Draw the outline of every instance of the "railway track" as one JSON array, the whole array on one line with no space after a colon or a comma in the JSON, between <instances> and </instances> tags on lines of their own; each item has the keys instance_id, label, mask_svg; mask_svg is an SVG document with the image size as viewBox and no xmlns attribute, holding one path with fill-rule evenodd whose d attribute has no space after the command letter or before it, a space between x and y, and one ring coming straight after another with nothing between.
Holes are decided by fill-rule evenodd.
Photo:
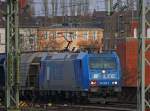
<instances>
[{"instance_id":1,"label":"railway track","mask_svg":"<svg viewBox=\"0 0 150 111\"><path fill-rule=\"evenodd\" d=\"M44 109L46 108L27 108L20 110L23 111L136 111L136 109L125 108L121 108L109 107L97 107L93 106L95 107L89 106L74 106L72 107L62 107L48 108Z\"/></svg>"},{"instance_id":2,"label":"railway track","mask_svg":"<svg viewBox=\"0 0 150 111\"><path fill-rule=\"evenodd\" d=\"M96 105L77 105L65 106L67 108L68 106L68 108L77 109L78 110L79 109L80 110L81 108L81 111L87 111L85 110L90 111L136 111L136 108L131 107L133 108L129 107L130 108L121 106L119 104L115 106L113 105L98 105L100 106ZM63 106L61 106L61 107L65 107Z\"/></svg>"},{"instance_id":3,"label":"railway track","mask_svg":"<svg viewBox=\"0 0 150 111\"><path fill-rule=\"evenodd\" d=\"M136 106L136 104L118 103L101 104L88 104L84 105L72 104L66 103L68 104L56 104L48 103L50 104L40 103L30 103L25 102L21 104L25 106L20 106L21 110L22 111L137 111ZM4 111L4 106L2 107L0 107L0 111Z\"/></svg>"},{"instance_id":4,"label":"railway track","mask_svg":"<svg viewBox=\"0 0 150 111\"><path fill-rule=\"evenodd\" d=\"M114 105L115 104L107 105L75 105L69 104L71 105L67 104L63 104L65 105L60 104L56 104L51 106L43 105L35 105L39 107L33 107L35 106L28 108L30 107L24 108L22 108L22 111L31 111L29 110L36 111L136 111L136 107L128 104L129 105L125 104L126 105L120 104L122 105L118 104Z\"/></svg>"}]
</instances>

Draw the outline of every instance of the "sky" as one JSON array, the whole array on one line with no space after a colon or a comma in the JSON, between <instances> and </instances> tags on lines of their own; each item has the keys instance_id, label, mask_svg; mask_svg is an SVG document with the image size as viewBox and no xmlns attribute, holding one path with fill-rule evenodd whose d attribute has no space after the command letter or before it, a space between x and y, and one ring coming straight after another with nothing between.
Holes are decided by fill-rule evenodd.
<instances>
[{"instance_id":1,"label":"sky","mask_svg":"<svg viewBox=\"0 0 150 111\"><path fill-rule=\"evenodd\" d=\"M89 2L90 6L89 4L89 13L91 13L95 10L94 9L98 11L104 11L105 9L105 1L107 0L89 0L90 4ZM35 11L35 15L43 15L44 17L44 9L43 2L42 1L44 0L35 0L33 1L37 3L34 3ZM62 8L60 6L60 1L62 0L58 0L59 3L58 4L59 9L58 7L59 11L58 9L58 15L61 15ZM52 9L50 3L51 5L51 0L47 0L49 1L49 16L53 15L51 13L51 11ZM66 4L67 8L69 5L69 1L71 0L65 0L67 1ZM120 0L124 3L126 3L127 0ZM117 1L118 0L113 0L113 3L116 3ZM150 0L147 0L145 1L150 3ZM133 1L138 1L136 0L130 0ZM69 11L68 14L69 16ZM148 4L147 2L146 4Z\"/></svg>"},{"instance_id":2,"label":"sky","mask_svg":"<svg viewBox=\"0 0 150 111\"><path fill-rule=\"evenodd\" d=\"M88 4L90 4L89 9L89 13L92 13L94 10L95 9L98 11L104 11L105 9L105 1L107 0L89 0L90 3ZM36 15L40 16L38 15L43 16L44 16L44 10L43 1L45 0L29 0L27 1L32 1L34 2L29 4L32 4L32 8L33 8L35 12L35 16ZM50 2L48 2L49 6L48 9L49 7L49 16L53 15L52 14L51 11L52 13L51 9L52 11L51 4L51 0L47 0ZM62 11L62 8L60 6L60 1L62 0L58 0L59 4L58 2L59 7L58 5L59 9L58 7L58 15L61 15ZM147 3L145 3L150 5L150 0L146 0ZM68 8L69 4L69 1L71 0L66 0L68 4L66 4ZM0 0L1 1L7 1L5 0ZM138 1L136 0L130 0L133 1ZM118 0L113 0L115 2ZM121 1L125 1L127 0L123 0Z\"/></svg>"},{"instance_id":3,"label":"sky","mask_svg":"<svg viewBox=\"0 0 150 111\"><path fill-rule=\"evenodd\" d=\"M104 11L105 9L105 5L104 1L106 0L88 0L90 1L89 5L90 3L89 8L89 12L93 12L94 9ZM44 11L43 2L42 1L44 0L34 0L35 14L36 15L44 15ZM60 16L61 14L62 7L61 9L60 5L60 1L62 0L58 0L59 4L58 2L58 8L59 6L58 10L59 8L58 13ZM47 0L50 2L48 2L49 6L49 15L51 15L51 7L50 3L51 5L51 0ZM69 0L65 0L67 1L66 4L67 8L69 5Z\"/></svg>"}]
</instances>

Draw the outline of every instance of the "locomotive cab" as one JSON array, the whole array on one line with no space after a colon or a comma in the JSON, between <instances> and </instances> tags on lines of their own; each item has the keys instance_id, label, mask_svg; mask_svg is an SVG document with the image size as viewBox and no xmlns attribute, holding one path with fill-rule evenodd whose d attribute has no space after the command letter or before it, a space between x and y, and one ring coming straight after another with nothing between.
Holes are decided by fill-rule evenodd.
<instances>
[{"instance_id":1,"label":"locomotive cab","mask_svg":"<svg viewBox=\"0 0 150 111\"><path fill-rule=\"evenodd\" d=\"M104 53L96 54L90 54L89 57L89 61L90 83L89 82L90 87L90 91L92 94L93 95L91 96L96 95L96 97L102 97L106 98L114 96L117 96L118 94L121 90L121 72L119 59L116 53L114 52L102 52Z\"/></svg>"}]
</instances>

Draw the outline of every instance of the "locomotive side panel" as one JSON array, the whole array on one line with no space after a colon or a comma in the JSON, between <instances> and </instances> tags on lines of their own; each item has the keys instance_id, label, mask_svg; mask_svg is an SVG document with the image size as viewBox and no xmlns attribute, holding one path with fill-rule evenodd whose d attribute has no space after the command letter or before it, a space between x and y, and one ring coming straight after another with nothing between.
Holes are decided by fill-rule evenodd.
<instances>
[{"instance_id":1,"label":"locomotive side panel","mask_svg":"<svg viewBox=\"0 0 150 111\"><path fill-rule=\"evenodd\" d=\"M85 84L87 84L86 80L88 80L88 74L84 68L86 68L83 59L86 56L83 56L83 58L76 58L76 55L74 59L73 57L74 54L70 56L70 54L65 55L64 58L60 56L62 54L59 54L60 57L58 58L57 59L55 55L55 60L52 56L49 60L46 60L46 59L41 62L41 72L39 77L40 81L39 83L40 85L40 90L50 90L67 91L81 91L85 89L87 89L88 85Z\"/></svg>"},{"instance_id":2,"label":"locomotive side panel","mask_svg":"<svg viewBox=\"0 0 150 111\"><path fill-rule=\"evenodd\" d=\"M46 90L73 90L73 89L75 86L75 76L74 65L73 61L48 61L46 64L45 69L44 67L45 73L42 74L42 75L44 79L45 80L40 82L44 82L40 84L41 87L39 88Z\"/></svg>"}]
</instances>

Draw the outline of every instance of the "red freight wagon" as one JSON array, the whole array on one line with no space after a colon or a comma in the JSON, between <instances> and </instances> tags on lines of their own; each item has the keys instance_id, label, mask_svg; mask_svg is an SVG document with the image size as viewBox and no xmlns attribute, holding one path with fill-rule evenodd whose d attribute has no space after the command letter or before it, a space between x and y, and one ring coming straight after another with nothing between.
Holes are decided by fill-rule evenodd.
<instances>
[{"instance_id":1,"label":"red freight wagon","mask_svg":"<svg viewBox=\"0 0 150 111\"><path fill-rule=\"evenodd\" d=\"M135 87L137 86L138 64L138 42L136 38L123 38L125 39L121 39L117 40L117 49L116 49L118 54L120 58L122 68L123 80L123 86L126 87ZM145 81L146 85L149 85L150 83L150 67L147 63L145 68L146 74ZM149 61L150 61L150 49L146 52L146 56ZM146 41L146 45L149 44L150 44L150 39L147 39Z\"/></svg>"},{"instance_id":2,"label":"red freight wagon","mask_svg":"<svg viewBox=\"0 0 150 111\"><path fill-rule=\"evenodd\" d=\"M25 7L27 4L27 0L19 0L19 4L21 9L25 8Z\"/></svg>"}]
</instances>

